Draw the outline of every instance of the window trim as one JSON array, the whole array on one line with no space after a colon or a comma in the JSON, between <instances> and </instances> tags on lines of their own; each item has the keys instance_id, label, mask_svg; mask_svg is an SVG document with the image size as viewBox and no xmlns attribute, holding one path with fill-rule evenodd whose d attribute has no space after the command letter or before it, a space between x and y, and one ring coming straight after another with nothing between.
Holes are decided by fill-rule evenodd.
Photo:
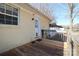
<instances>
[{"instance_id":1,"label":"window trim","mask_svg":"<svg viewBox=\"0 0 79 59\"><path fill-rule=\"evenodd\" d=\"M3 3L12 7L12 8L15 8L18 9L18 16L7 14L6 11L5 11L5 13L0 12L0 14L3 14L3 15L8 15L8 16L17 17L18 19L17 25L11 25L11 24L0 24L0 28L2 25L4 28L5 26L18 26L20 22L19 20L20 20L20 8L19 7L17 7L17 5L11 4L10 3ZM6 6L4 6L6 8ZM5 10L6 10L6 9Z\"/></svg>"}]
</instances>

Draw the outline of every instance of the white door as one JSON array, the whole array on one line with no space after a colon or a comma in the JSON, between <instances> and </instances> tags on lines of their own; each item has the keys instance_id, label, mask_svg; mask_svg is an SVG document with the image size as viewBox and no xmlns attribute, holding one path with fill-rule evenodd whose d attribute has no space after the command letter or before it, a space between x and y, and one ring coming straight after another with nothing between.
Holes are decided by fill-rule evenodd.
<instances>
[{"instance_id":1,"label":"white door","mask_svg":"<svg viewBox=\"0 0 79 59\"><path fill-rule=\"evenodd\" d=\"M40 18L39 17L35 17L35 37L41 38L41 31L40 22Z\"/></svg>"}]
</instances>

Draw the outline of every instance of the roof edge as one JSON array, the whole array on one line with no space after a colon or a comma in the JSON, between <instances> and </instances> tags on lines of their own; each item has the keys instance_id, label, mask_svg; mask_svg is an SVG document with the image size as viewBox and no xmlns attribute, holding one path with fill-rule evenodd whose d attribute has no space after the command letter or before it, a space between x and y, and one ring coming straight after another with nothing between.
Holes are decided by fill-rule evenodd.
<instances>
[{"instance_id":1,"label":"roof edge","mask_svg":"<svg viewBox=\"0 0 79 59\"><path fill-rule=\"evenodd\" d=\"M33 9L34 11L42 15L51 21L51 19L45 15L37 9L33 7L28 3L26 5Z\"/></svg>"}]
</instances>

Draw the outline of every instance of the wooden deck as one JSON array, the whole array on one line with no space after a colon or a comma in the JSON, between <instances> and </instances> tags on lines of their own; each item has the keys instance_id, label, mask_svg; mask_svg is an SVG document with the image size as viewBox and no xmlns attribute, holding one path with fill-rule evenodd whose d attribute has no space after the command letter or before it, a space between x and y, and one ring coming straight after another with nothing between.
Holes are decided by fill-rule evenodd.
<instances>
[{"instance_id":1,"label":"wooden deck","mask_svg":"<svg viewBox=\"0 0 79 59\"><path fill-rule=\"evenodd\" d=\"M22 46L15 48L9 51L5 52L1 54L0 55L3 56L63 56L63 50L64 42L55 41L51 40L43 40L39 42L37 40L36 42L32 44L33 43L26 44Z\"/></svg>"}]
</instances>

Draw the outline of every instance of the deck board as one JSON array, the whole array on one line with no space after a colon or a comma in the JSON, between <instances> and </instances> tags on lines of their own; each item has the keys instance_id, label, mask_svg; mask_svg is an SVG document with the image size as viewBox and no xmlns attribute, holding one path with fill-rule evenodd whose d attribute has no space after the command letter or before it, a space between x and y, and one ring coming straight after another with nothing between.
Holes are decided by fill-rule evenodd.
<instances>
[{"instance_id":1,"label":"deck board","mask_svg":"<svg viewBox=\"0 0 79 59\"><path fill-rule=\"evenodd\" d=\"M23 45L21 46L8 51L1 54L0 55L3 56L63 56L63 48L64 44L63 46L64 42L55 41L51 40L43 40L40 42L36 41L36 43L32 44L33 43Z\"/></svg>"}]
</instances>

